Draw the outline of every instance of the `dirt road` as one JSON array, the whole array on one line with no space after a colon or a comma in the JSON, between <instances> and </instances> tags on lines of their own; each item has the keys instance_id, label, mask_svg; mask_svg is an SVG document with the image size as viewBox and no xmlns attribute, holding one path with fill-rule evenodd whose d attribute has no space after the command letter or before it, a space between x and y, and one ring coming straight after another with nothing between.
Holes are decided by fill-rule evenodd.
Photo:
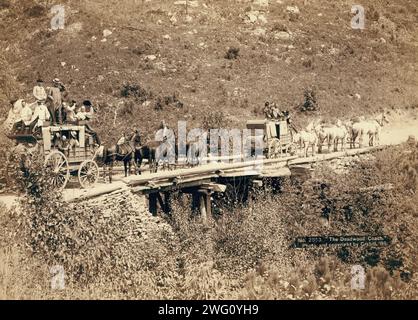
<instances>
[{"instance_id":1,"label":"dirt road","mask_svg":"<svg viewBox=\"0 0 418 320\"><path fill-rule=\"evenodd\" d=\"M418 138L418 120L412 116L411 118L396 119L387 126L382 129L380 140L381 140L381 144L390 145L399 144L406 141L411 134L417 138Z\"/></svg>"}]
</instances>

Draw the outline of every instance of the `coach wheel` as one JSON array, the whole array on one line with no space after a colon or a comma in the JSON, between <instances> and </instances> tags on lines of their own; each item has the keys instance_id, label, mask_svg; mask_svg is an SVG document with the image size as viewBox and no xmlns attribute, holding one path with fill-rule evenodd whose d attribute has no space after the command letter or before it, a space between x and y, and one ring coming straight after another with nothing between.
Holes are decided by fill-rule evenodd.
<instances>
[{"instance_id":1,"label":"coach wheel","mask_svg":"<svg viewBox=\"0 0 418 320\"><path fill-rule=\"evenodd\" d=\"M49 180L53 187L57 188L59 190L63 190L67 184L70 176L70 172L69 168L68 161L64 154L58 151L53 151L47 156L44 163L46 168L50 169L51 175Z\"/></svg>"},{"instance_id":2,"label":"coach wheel","mask_svg":"<svg viewBox=\"0 0 418 320\"><path fill-rule=\"evenodd\" d=\"M97 183L99 176L99 168L96 162L92 160L86 160L81 164L78 172L78 176L79 182L82 188L88 188Z\"/></svg>"}]
</instances>

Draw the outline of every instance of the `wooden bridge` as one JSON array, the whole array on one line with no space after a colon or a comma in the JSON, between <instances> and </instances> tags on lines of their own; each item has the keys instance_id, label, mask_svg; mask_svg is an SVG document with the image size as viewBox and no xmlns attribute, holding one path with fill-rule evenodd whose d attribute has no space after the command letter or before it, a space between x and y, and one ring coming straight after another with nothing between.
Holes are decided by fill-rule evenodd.
<instances>
[{"instance_id":1,"label":"wooden bridge","mask_svg":"<svg viewBox=\"0 0 418 320\"><path fill-rule=\"evenodd\" d=\"M106 194L122 192L129 190L133 193L147 195L150 213L156 215L159 209L166 213L170 213L170 198L173 191L180 191L191 195L192 200L191 209L200 211L203 219L210 214L212 209L211 197L214 192L225 192L227 182L238 179L244 179L246 184L252 184L256 186L262 186L264 178L276 178L309 173L312 164L325 161L368 153L383 149L384 146L350 149L345 151L322 154L304 158L296 156L291 156L274 159L258 159L242 162L238 159L209 159L207 164L191 168L182 168L169 171L160 171L156 173L145 172L140 175L133 175L110 184L100 184L89 190L65 190L64 199L69 202L84 200Z\"/></svg>"}]
</instances>

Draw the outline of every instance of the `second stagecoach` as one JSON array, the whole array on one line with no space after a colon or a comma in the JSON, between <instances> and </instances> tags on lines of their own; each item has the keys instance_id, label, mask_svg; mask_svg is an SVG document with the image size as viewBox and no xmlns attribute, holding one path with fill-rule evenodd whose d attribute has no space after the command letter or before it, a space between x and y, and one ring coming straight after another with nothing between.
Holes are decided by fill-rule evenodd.
<instances>
[{"instance_id":1,"label":"second stagecoach","mask_svg":"<svg viewBox=\"0 0 418 320\"><path fill-rule=\"evenodd\" d=\"M262 131L262 138L264 146L263 151L266 158L271 159L290 155L292 152L292 132L287 119L281 120L273 120L268 119L264 120L251 120L246 122L246 128L252 130L252 134L253 140L252 142L253 150L255 142L253 138L257 136L258 129L261 134Z\"/></svg>"}]
</instances>

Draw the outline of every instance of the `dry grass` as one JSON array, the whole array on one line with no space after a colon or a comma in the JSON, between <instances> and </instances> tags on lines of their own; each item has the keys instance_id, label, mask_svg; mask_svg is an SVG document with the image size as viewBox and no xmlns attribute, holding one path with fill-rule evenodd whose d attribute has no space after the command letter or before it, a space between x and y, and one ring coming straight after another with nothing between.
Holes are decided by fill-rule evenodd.
<instances>
[{"instance_id":1,"label":"dry grass","mask_svg":"<svg viewBox=\"0 0 418 320\"><path fill-rule=\"evenodd\" d=\"M321 111L314 114L331 118L373 113L382 108L403 108L417 103L417 78L413 71L417 64L414 36L418 29L416 22L417 12L411 1L404 0L389 4L382 1L366 1L362 4L371 15L366 30L361 32L349 29L350 5L344 1L292 1L300 8L301 14L296 20L285 13L287 3L270 5L265 24L245 23L242 18L251 1L210 1L205 8L201 2L197 8L190 7L188 14L192 21L186 21L185 6L174 5L174 1L156 1L146 2L130 0L122 3L115 1L78 1L64 2L68 7L66 19L68 26L64 31L53 33L40 29L34 33L33 25L47 25L48 17L27 17L26 13L34 4L29 1L21 1L18 6L3 10L4 41L12 44L4 56L7 66L5 79L12 84L13 94L23 97L29 92L38 73L47 81L57 76L69 87L71 98L81 101L89 97L99 109L99 118L103 120L95 125L105 142L116 142L121 127L129 128L140 127L143 132L151 133L163 117L174 128L178 119L187 119L192 127L201 125L205 111L224 112L227 117L234 120L234 126L243 127L246 118L253 117L252 111L266 101L274 101L282 108L297 113L297 108L303 101L303 88L311 87L316 91ZM152 104L146 108L135 102L135 113L122 115L114 127L108 130L115 107L122 101L130 102L129 98L121 98L119 92L124 83L136 83L162 97L176 93L184 105L183 109L169 107L155 111ZM286 30L292 33L291 40L276 40L272 34L279 30ZM239 59L228 60L224 58L229 47L239 49ZM257 27L266 28L267 36L260 38L251 34ZM105 43L100 41L105 28L114 30ZM18 18L23 20L17 34L13 20ZM4 105L11 93L9 89L0 100ZM147 61L146 55L156 55L155 61ZM14 76L23 87L16 87L13 80ZM293 119L303 119L302 115L295 115ZM168 34L172 40L163 39ZM66 62L66 67L61 67L61 62ZM354 98L357 93L362 99Z\"/></svg>"},{"instance_id":2,"label":"dry grass","mask_svg":"<svg viewBox=\"0 0 418 320\"><path fill-rule=\"evenodd\" d=\"M11 46L0 58L2 69L0 103L5 107L12 95L26 97L38 75L48 80L58 76L69 88L71 99L91 99L98 108L98 118L94 124L104 143L115 142L122 130L137 128L149 136L162 118L174 129L178 119L187 119L190 125L220 126L226 123L240 127L264 101L274 101L284 108L296 112L296 107L302 103L304 88L311 87L315 90L321 110L314 115L329 119L376 112L382 108L401 108L417 104L416 49L414 37L418 29L415 2L404 0L389 4L385 1L365 1L364 6L371 12L370 27L362 32L349 30L350 8L345 1L292 1L302 10L299 17L289 16L281 5L270 6L265 27L268 34L263 37L250 35L258 25L245 24L238 14L247 11L248 3L233 1L210 1L207 8L189 8L190 21L186 21L185 8L166 1L61 1L69 7L66 31L52 33L37 26L48 25L48 17L33 15L37 1L11 1L17 6L1 7L2 42ZM59 199L36 203L20 214L0 208L0 298L20 299L47 298L201 299L205 298L304 299L368 298L373 299L417 298L417 194L417 156L414 150L395 149L378 155L376 160L363 163L343 178L327 174L326 169L318 171L318 178L332 185L327 195L333 214L331 224L325 228L320 218L322 202L314 185L285 185L285 192L275 196L262 192L253 206L232 209L209 228L204 228L179 205L172 219L159 224L173 227L174 232L159 230L145 240L134 228L145 223L129 220L138 214L133 210L125 214L123 203L115 203L115 216L105 219L103 207L85 203L61 213ZM393 246L377 251L364 249L297 251L288 248L292 239L299 234L383 232L394 237ZM184 108L165 107L154 111L154 104L147 106L130 97L120 97L120 91L126 83L137 84L159 97L165 97L175 94L184 104ZM349 287L351 265L359 263L367 268L369 285L365 291L356 294ZM63 263L68 276L66 289L61 292L49 290L49 265ZM362 194L359 188L393 182L396 191L388 194ZM280 30L292 32L290 41L277 40L270 33ZM224 59L227 48L239 48L239 59ZM105 43L100 41L105 27L114 31ZM299 114L293 117L299 126L307 117ZM353 206L354 216L345 215L347 203ZM113 127L114 114L119 105L123 107ZM405 151L411 152L401 162L398 155ZM147 61L146 55L156 55L156 61ZM15 19L22 21L17 33ZM48 239L54 237L57 243L51 244ZM172 40L163 39L168 33Z\"/></svg>"}]
</instances>

